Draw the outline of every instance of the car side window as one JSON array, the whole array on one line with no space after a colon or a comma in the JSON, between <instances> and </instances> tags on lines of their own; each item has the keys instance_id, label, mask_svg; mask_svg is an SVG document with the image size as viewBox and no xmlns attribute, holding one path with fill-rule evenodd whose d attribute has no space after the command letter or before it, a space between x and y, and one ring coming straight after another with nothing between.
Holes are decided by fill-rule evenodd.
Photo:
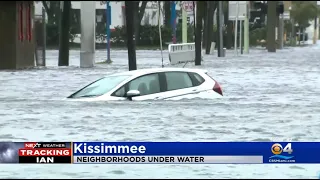
<instances>
[{"instance_id":1,"label":"car side window","mask_svg":"<svg viewBox=\"0 0 320 180\"><path fill-rule=\"evenodd\" d=\"M115 92L114 95L118 97L125 97L125 92L126 94L125 90L125 86L123 86Z\"/></svg>"},{"instance_id":2,"label":"car side window","mask_svg":"<svg viewBox=\"0 0 320 180\"><path fill-rule=\"evenodd\" d=\"M200 85L205 81L204 78L199 75L200 74L194 73L189 73L190 76L193 82L193 86L199 86Z\"/></svg>"},{"instance_id":3,"label":"car side window","mask_svg":"<svg viewBox=\"0 0 320 180\"><path fill-rule=\"evenodd\" d=\"M158 93L160 92L160 87L159 76L156 72L155 74L151 74L142 76L135 79L128 83L128 90L138 90L140 93L140 95L146 95Z\"/></svg>"},{"instance_id":4,"label":"car side window","mask_svg":"<svg viewBox=\"0 0 320 180\"><path fill-rule=\"evenodd\" d=\"M167 84L167 89L168 91L192 87L192 81L189 76L188 73L184 72L167 72L165 73Z\"/></svg>"}]
</instances>

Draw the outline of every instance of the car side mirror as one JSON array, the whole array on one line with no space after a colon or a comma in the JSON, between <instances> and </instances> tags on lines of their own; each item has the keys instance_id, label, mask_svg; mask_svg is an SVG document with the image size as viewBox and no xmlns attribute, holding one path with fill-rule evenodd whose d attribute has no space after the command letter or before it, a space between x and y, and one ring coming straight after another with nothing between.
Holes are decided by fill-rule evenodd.
<instances>
[{"instance_id":1,"label":"car side mirror","mask_svg":"<svg viewBox=\"0 0 320 180\"><path fill-rule=\"evenodd\" d=\"M126 97L130 100L132 100L133 97L140 96L140 91L136 90L131 90L126 93Z\"/></svg>"}]
</instances>

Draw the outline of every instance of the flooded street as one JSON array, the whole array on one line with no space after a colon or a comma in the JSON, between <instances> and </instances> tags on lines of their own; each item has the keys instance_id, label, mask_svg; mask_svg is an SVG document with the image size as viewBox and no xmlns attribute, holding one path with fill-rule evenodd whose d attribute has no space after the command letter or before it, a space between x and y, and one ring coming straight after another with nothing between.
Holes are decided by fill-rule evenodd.
<instances>
[{"instance_id":1,"label":"flooded street","mask_svg":"<svg viewBox=\"0 0 320 180\"><path fill-rule=\"evenodd\" d=\"M320 125L320 46L309 46L310 47L284 49L275 53L268 53L264 50L259 49L251 50L249 55L234 56L232 51L228 51L226 58L218 58L214 55L205 55L202 66L196 67L192 64L188 64L184 67L207 69L210 75L216 79L222 87L224 94L224 98L212 100L200 99L173 101L117 102L68 102L64 98L83 86L107 74L128 70L127 51L111 51L111 58L113 62L111 65L97 64L95 68L87 69L79 69L79 62L80 51L70 51L70 67L57 68L58 60L58 51L52 50L47 50L47 68L18 71L0 71L0 141L205 141L269 141L273 138L290 138L296 141L319 141ZM1 165L0 178L146 178L317 178L320 171L319 165L300 165L296 164L288 165L94 165ZM137 63L139 68L161 67L161 51L137 51ZM96 51L96 61L100 62L106 60L107 55L106 51ZM168 65L168 52L164 52L164 62L167 67L173 67Z\"/></svg>"}]
</instances>

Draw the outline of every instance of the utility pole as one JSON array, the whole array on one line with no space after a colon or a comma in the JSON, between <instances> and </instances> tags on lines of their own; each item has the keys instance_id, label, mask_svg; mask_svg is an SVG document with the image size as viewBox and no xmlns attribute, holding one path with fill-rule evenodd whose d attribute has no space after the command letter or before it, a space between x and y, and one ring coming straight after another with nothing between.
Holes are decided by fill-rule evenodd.
<instances>
[{"instance_id":1,"label":"utility pole","mask_svg":"<svg viewBox=\"0 0 320 180\"><path fill-rule=\"evenodd\" d=\"M319 23L320 25L319 20L319 16L317 16L317 22L316 33L317 31L316 39L319 40Z\"/></svg>"},{"instance_id":2,"label":"utility pole","mask_svg":"<svg viewBox=\"0 0 320 180\"><path fill-rule=\"evenodd\" d=\"M70 19L70 15L71 5L71 1L60 1L60 11L61 9L60 17L59 36L59 57L58 66L69 66L69 39Z\"/></svg>"},{"instance_id":3,"label":"utility pole","mask_svg":"<svg viewBox=\"0 0 320 180\"><path fill-rule=\"evenodd\" d=\"M106 24L107 28L106 27L107 31L106 33L107 35L107 58L106 63L110 63L112 62L111 60L110 53L111 43L110 45L111 33L110 29L111 21L111 10L110 1L107 1L106 6L106 14L107 20Z\"/></svg>"},{"instance_id":4,"label":"utility pole","mask_svg":"<svg viewBox=\"0 0 320 180\"><path fill-rule=\"evenodd\" d=\"M175 44L176 44L176 5L175 1L171 1L171 17L172 33L172 43Z\"/></svg>"},{"instance_id":5,"label":"utility pole","mask_svg":"<svg viewBox=\"0 0 320 180\"><path fill-rule=\"evenodd\" d=\"M96 13L96 5L94 1L81 1L81 10L80 8L81 21L80 26L81 24L81 40L80 61L80 67L83 68L90 68L94 66L95 60L95 41Z\"/></svg>"},{"instance_id":6,"label":"utility pole","mask_svg":"<svg viewBox=\"0 0 320 180\"><path fill-rule=\"evenodd\" d=\"M276 26L277 12L276 14L277 1L267 1L267 7L268 5L267 12L267 48L268 52L276 52L276 48L275 31Z\"/></svg>"},{"instance_id":7,"label":"utility pole","mask_svg":"<svg viewBox=\"0 0 320 180\"><path fill-rule=\"evenodd\" d=\"M279 49L283 49L284 39L284 15L283 17L284 9L284 2L282 1L278 1L278 5L277 7L278 11L277 14L279 14L278 19L279 19L278 28L279 28L278 33L278 37Z\"/></svg>"},{"instance_id":8,"label":"utility pole","mask_svg":"<svg viewBox=\"0 0 320 180\"><path fill-rule=\"evenodd\" d=\"M284 39L283 41L284 31L284 23L283 14L278 15L280 16L279 19L279 33L278 37L279 41L279 49L283 49Z\"/></svg>"},{"instance_id":9,"label":"utility pole","mask_svg":"<svg viewBox=\"0 0 320 180\"><path fill-rule=\"evenodd\" d=\"M291 25L292 23L291 28L291 38L290 43L291 41L291 46L296 46L296 39L295 26L295 22L293 18L291 20Z\"/></svg>"},{"instance_id":10,"label":"utility pole","mask_svg":"<svg viewBox=\"0 0 320 180\"><path fill-rule=\"evenodd\" d=\"M318 18L316 17L315 16L314 23L314 33L313 44L316 44L318 39L317 36L318 32L317 31L317 25L318 27L317 22Z\"/></svg>"},{"instance_id":11,"label":"utility pole","mask_svg":"<svg viewBox=\"0 0 320 180\"><path fill-rule=\"evenodd\" d=\"M249 14L250 10L249 3L251 1L246 1L247 3L246 2L247 6L247 11L244 22L244 53L249 53Z\"/></svg>"},{"instance_id":12,"label":"utility pole","mask_svg":"<svg viewBox=\"0 0 320 180\"><path fill-rule=\"evenodd\" d=\"M203 6L204 1L197 1L196 8L196 22L195 45L195 65L201 65L202 53L201 55L202 48L201 44L202 38L202 27L203 11L204 7Z\"/></svg>"},{"instance_id":13,"label":"utility pole","mask_svg":"<svg viewBox=\"0 0 320 180\"><path fill-rule=\"evenodd\" d=\"M234 41L234 46L235 54L238 55L237 46L238 32L238 23L239 9L239 1L237 1L236 11L235 26Z\"/></svg>"},{"instance_id":14,"label":"utility pole","mask_svg":"<svg viewBox=\"0 0 320 180\"><path fill-rule=\"evenodd\" d=\"M187 43L187 28L188 30L187 21L187 12L185 8L181 8L182 14L182 43ZM185 4L183 3L187 3L187 1L183 1L185 2L182 2L182 7L185 7Z\"/></svg>"},{"instance_id":15,"label":"utility pole","mask_svg":"<svg viewBox=\"0 0 320 180\"><path fill-rule=\"evenodd\" d=\"M222 1L219 1L218 4L218 27L219 39L218 43L219 41L218 52L218 57L224 57L223 50L223 12Z\"/></svg>"},{"instance_id":16,"label":"utility pole","mask_svg":"<svg viewBox=\"0 0 320 180\"><path fill-rule=\"evenodd\" d=\"M316 28L317 36L316 37L318 41L319 39L319 16L317 16L317 27Z\"/></svg>"},{"instance_id":17,"label":"utility pole","mask_svg":"<svg viewBox=\"0 0 320 180\"><path fill-rule=\"evenodd\" d=\"M213 28L213 19L214 11L213 7L214 3L213 1L207 1L208 7L208 12L207 17L208 15L207 33L207 37L206 50L206 54L210 54L211 46L212 42Z\"/></svg>"},{"instance_id":18,"label":"utility pole","mask_svg":"<svg viewBox=\"0 0 320 180\"><path fill-rule=\"evenodd\" d=\"M134 16L136 12L135 11L134 1L125 1L126 22L127 39L128 57L129 71L138 69L137 68L136 59L136 48L134 32Z\"/></svg>"},{"instance_id":19,"label":"utility pole","mask_svg":"<svg viewBox=\"0 0 320 180\"><path fill-rule=\"evenodd\" d=\"M240 31L239 40L240 54L243 54L243 50L242 47L243 49L242 44L243 35L242 30L242 20L239 21L240 25Z\"/></svg>"}]
</instances>

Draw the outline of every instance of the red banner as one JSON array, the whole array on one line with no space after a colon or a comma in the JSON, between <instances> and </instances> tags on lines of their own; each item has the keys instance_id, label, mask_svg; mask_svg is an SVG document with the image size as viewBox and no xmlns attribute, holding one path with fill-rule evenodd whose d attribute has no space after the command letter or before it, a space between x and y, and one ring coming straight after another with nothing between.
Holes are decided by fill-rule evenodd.
<instances>
[{"instance_id":1,"label":"red banner","mask_svg":"<svg viewBox=\"0 0 320 180\"><path fill-rule=\"evenodd\" d=\"M20 3L19 6L19 37L18 37L20 41L23 41L24 37L23 36L23 3Z\"/></svg>"},{"instance_id":2,"label":"red banner","mask_svg":"<svg viewBox=\"0 0 320 180\"><path fill-rule=\"evenodd\" d=\"M27 38L30 43L31 41L32 35L32 31L31 16L31 6L30 2L26 2L28 3L27 12L27 24L26 22L27 26Z\"/></svg>"},{"instance_id":3,"label":"red banner","mask_svg":"<svg viewBox=\"0 0 320 180\"><path fill-rule=\"evenodd\" d=\"M36 148L34 149L19 149L19 156L71 156L72 154L71 149L69 148Z\"/></svg>"}]
</instances>

